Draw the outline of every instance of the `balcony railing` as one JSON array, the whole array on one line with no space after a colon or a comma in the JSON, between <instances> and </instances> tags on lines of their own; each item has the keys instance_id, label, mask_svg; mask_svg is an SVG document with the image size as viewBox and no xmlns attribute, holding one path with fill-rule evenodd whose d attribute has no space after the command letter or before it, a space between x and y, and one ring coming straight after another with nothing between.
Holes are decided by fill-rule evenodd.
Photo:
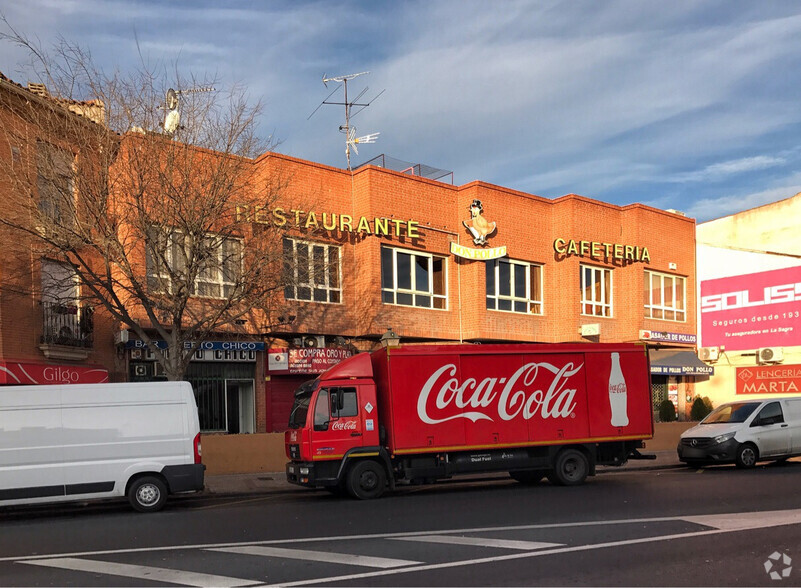
<instances>
[{"instance_id":1,"label":"balcony railing","mask_svg":"<svg viewBox=\"0 0 801 588\"><path fill-rule=\"evenodd\" d=\"M81 348L93 348L93 309L88 306L82 306L77 303L64 303L42 302L43 314L43 330L41 344L58 345Z\"/></svg>"}]
</instances>

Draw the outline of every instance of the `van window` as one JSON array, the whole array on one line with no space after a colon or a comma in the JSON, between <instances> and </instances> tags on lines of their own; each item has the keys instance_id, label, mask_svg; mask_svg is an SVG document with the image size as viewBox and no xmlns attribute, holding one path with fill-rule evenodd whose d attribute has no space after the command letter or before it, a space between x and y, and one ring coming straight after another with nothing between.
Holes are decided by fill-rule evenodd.
<instances>
[{"instance_id":1,"label":"van window","mask_svg":"<svg viewBox=\"0 0 801 588\"><path fill-rule=\"evenodd\" d=\"M752 423L751 426L761 426L784 422L782 410L779 402L771 402L762 409Z\"/></svg>"},{"instance_id":2,"label":"van window","mask_svg":"<svg viewBox=\"0 0 801 588\"><path fill-rule=\"evenodd\" d=\"M725 423L743 423L759 406L761 402L743 402L739 403L733 403L720 406L711 412L700 424Z\"/></svg>"}]
</instances>

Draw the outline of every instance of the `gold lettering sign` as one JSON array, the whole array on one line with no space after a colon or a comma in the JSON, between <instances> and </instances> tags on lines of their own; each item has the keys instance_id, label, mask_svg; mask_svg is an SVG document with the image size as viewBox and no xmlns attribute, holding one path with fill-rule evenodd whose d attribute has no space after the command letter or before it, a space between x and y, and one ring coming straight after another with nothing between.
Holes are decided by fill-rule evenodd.
<instances>
[{"instance_id":1,"label":"gold lettering sign","mask_svg":"<svg viewBox=\"0 0 801 588\"><path fill-rule=\"evenodd\" d=\"M466 247L451 241L450 246L451 253L459 257L475 260L490 260L506 256L507 252L506 246L486 249L478 249Z\"/></svg>"},{"instance_id":2,"label":"gold lettering sign","mask_svg":"<svg viewBox=\"0 0 801 588\"><path fill-rule=\"evenodd\" d=\"M587 257L608 262L615 260L620 261L629 261L650 263L650 254L647 247L643 247L613 243L592 241L556 238L552 246L559 255Z\"/></svg>"},{"instance_id":3,"label":"gold lettering sign","mask_svg":"<svg viewBox=\"0 0 801 588\"><path fill-rule=\"evenodd\" d=\"M310 229L317 229L321 227L325 230L330 231L338 230L344 232L353 232L368 235L420 238L419 227L419 222L411 220L391 219L381 217L369 218L364 216L354 217L350 215L325 212L307 211L277 207L271 210L264 206L254 205L237 205L235 209L237 222L243 222L270 225L281 227L289 224L299 228Z\"/></svg>"}]
</instances>

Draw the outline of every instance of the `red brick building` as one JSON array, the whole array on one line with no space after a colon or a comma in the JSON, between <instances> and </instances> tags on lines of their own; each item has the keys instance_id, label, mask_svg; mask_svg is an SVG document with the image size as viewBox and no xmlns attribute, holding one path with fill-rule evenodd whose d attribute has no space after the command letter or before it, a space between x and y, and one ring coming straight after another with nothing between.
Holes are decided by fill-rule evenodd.
<instances>
[{"instance_id":1,"label":"red brick building","mask_svg":"<svg viewBox=\"0 0 801 588\"><path fill-rule=\"evenodd\" d=\"M345 356L377 347L390 328L403 342L481 342L650 341L655 398L672 397L681 414L698 375L693 359L696 333L695 222L681 214L636 204L621 207L572 194L552 200L477 181L460 186L371 165L350 172L270 152L252 162L253 199L245 197L235 212L245 234L266 226L280 229L285 269L293 274L266 332L247 322L200 345L187 375L195 390L205 432L256 433L284 430L295 387ZM22 276L13 291L0 288L0 383L18 383L20 371L60 374L54 381L40 376L34 383L87 380L97 374L112 380L162 380L152 354L100 311L91 316L78 307L50 304L43 269L49 260L31 254L30 244L1 229L3 238L19 253L0 262L2 276ZM36 150L43 145L34 122L15 116L8 105L27 96L30 90L0 78L2 93L0 157L26 167L32 185L36 184ZM266 207L255 205L260 189L282 183L279 200ZM70 170L80 175L80 154L69 150L68 136L57 144L71 156ZM0 179L4 207L13 202L9 184ZM143 254L141 271L151 275Z\"/></svg>"}]
</instances>

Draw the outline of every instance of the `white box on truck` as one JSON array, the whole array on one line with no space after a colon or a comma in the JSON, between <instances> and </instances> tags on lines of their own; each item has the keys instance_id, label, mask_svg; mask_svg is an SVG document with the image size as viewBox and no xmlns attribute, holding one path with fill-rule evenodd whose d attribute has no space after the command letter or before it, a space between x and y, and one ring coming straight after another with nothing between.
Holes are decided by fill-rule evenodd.
<instances>
[{"instance_id":1,"label":"white box on truck","mask_svg":"<svg viewBox=\"0 0 801 588\"><path fill-rule=\"evenodd\" d=\"M0 387L0 506L81 500L127 496L132 506L143 513L162 509L168 494L203 489L204 469L200 457L200 439L197 409L191 385L187 382L132 383Z\"/></svg>"}]
</instances>

